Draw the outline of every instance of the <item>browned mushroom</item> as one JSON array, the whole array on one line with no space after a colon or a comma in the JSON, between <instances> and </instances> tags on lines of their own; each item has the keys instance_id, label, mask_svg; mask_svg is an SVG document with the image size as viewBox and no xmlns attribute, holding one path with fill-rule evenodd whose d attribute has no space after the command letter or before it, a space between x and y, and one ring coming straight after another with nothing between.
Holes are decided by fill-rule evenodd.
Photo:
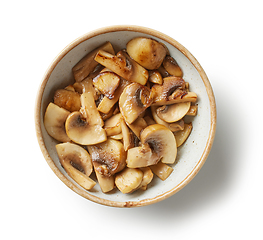
<instances>
[{"instance_id":1,"label":"browned mushroom","mask_svg":"<svg viewBox=\"0 0 263 240\"><path fill-rule=\"evenodd\" d=\"M129 124L133 123L138 117L141 113L142 113L151 105L152 101L152 97L151 90L145 86L142 85L137 83L132 83L125 88L122 93L119 100L119 105L120 111L122 114L126 122Z\"/></svg>"},{"instance_id":2,"label":"browned mushroom","mask_svg":"<svg viewBox=\"0 0 263 240\"><path fill-rule=\"evenodd\" d=\"M95 60L101 64L114 72L125 79L130 81L139 83L143 85L145 85L148 79L148 71L145 69L131 58L130 57L124 50L118 52L116 56L107 52L103 51L100 50L96 56L95 55Z\"/></svg>"},{"instance_id":3,"label":"browned mushroom","mask_svg":"<svg viewBox=\"0 0 263 240\"><path fill-rule=\"evenodd\" d=\"M106 43L102 45L90 52L79 61L72 69L74 77L77 82L79 82L83 80L95 69L98 64L94 59L95 56L99 50L103 50L112 54L115 54L115 52L110 42L106 42Z\"/></svg>"},{"instance_id":4,"label":"browned mushroom","mask_svg":"<svg viewBox=\"0 0 263 240\"><path fill-rule=\"evenodd\" d=\"M138 38L134 38L127 43L127 51L130 56L143 67L150 70L157 69L159 68L163 61L163 60L167 53L167 49L165 48L163 44L160 43L153 39L142 37L136 37Z\"/></svg>"},{"instance_id":5,"label":"browned mushroom","mask_svg":"<svg viewBox=\"0 0 263 240\"><path fill-rule=\"evenodd\" d=\"M197 98L197 97L196 93L192 92L188 92L185 87L185 82L182 78L178 77L165 77L167 78L163 78L163 83L162 85L156 84L154 84L152 88L154 95L153 104L151 105L166 105L183 102L195 102Z\"/></svg>"},{"instance_id":6,"label":"browned mushroom","mask_svg":"<svg viewBox=\"0 0 263 240\"><path fill-rule=\"evenodd\" d=\"M103 175L107 176L111 176L120 171L126 166L126 153L124 149L123 145L120 141L112 139L109 138L108 140L102 143L96 145L90 146L88 146L88 150L91 156L92 161L100 164L94 166L96 170L97 171Z\"/></svg>"},{"instance_id":7,"label":"browned mushroom","mask_svg":"<svg viewBox=\"0 0 263 240\"><path fill-rule=\"evenodd\" d=\"M181 69L178 64L174 58L170 56L166 56L163 61L163 66L168 73L173 76L180 77L184 76L183 75L183 73Z\"/></svg>"}]
</instances>

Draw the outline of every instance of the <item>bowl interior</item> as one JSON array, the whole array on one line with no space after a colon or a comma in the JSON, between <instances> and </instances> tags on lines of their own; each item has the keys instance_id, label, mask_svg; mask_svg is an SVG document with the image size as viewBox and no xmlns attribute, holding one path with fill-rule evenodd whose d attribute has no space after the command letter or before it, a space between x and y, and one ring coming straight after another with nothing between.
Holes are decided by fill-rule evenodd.
<instances>
[{"instance_id":1,"label":"bowl interior","mask_svg":"<svg viewBox=\"0 0 263 240\"><path fill-rule=\"evenodd\" d=\"M215 105L213 93L211 87L207 78L201 67L194 57L181 45L174 40L163 34L152 30L141 28L116 28L110 29L105 29L85 35L67 46L58 56L50 66L46 73L41 86L39 96L39 106L37 106L38 117L36 122L39 129L38 139L42 150L47 161L52 169L65 184L79 194L91 200L105 205L122 207L125 206L138 206L145 205L159 201L168 197L178 191L192 179L202 166L208 154L212 144L215 132ZM163 181L155 177L146 191L139 190L129 194L123 194L116 190L106 194L101 191L98 183L92 191L86 191L77 184L69 177L61 166L56 151L55 146L58 142L49 136L46 131L43 124L43 118L47 105L52 99L56 89L65 87L69 84L74 82L71 69L83 56L93 49L107 41L111 42L116 52L125 47L127 42L133 38L140 36L151 37L165 44L168 48L171 54L176 60L183 71L185 81L189 82L191 91L197 93L198 97L198 115L189 119L193 124L193 129L191 134L183 146L178 148L177 162L173 166L174 170L168 179Z\"/></svg>"}]
</instances>

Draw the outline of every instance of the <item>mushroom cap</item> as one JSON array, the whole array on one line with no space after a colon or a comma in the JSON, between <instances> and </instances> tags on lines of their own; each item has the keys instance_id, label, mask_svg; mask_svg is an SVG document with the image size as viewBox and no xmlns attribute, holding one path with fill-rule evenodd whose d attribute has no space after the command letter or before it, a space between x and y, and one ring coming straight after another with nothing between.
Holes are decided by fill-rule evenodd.
<instances>
[{"instance_id":1,"label":"mushroom cap","mask_svg":"<svg viewBox=\"0 0 263 240\"><path fill-rule=\"evenodd\" d=\"M125 87L119 99L119 103L120 111L122 114L126 122L129 124L133 123L143 111L150 106L153 100L151 90L147 87L137 83L133 83Z\"/></svg>"},{"instance_id":2,"label":"mushroom cap","mask_svg":"<svg viewBox=\"0 0 263 240\"><path fill-rule=\"evenodd\" d=\"M88 145L97 144L103 142L107 140L107 136L105 130L99 125L90 125L87 121L82 118L82 114L81 113L76 111L76 112L71 113L68 117L65 124L66 132L69 138L74 142L83 145Z\"/></svg>"},{"instance_id":3,"label":"mushroom cap","mask_svg":"<svg viewBox=\"0 0 263 240\"><path fill-rule=\"evenodd\" d=\"M67 135L65 129L65 122L70 112L60 107L53 103L49 103L49 104L46 110L44 118L44 125L46 130L50 136L57 140L61 142L68 142L71 140L70 139Z\"/></svg>"},{"instance_id":4,"label":"mushroom cap","mask_svg":"<svg viewBox=\"0 0 263 240\"><path fill-rule=\"evenodd\" d=\"M165 56L166 56L167 52L166 48L160 43L155 40L148 38L143 37L139 37L133 39L128 42L126 47L127 49L128 54L138 63L142 66L149 70L158 69L162 63Z\"/></svg>"}]
</instances>

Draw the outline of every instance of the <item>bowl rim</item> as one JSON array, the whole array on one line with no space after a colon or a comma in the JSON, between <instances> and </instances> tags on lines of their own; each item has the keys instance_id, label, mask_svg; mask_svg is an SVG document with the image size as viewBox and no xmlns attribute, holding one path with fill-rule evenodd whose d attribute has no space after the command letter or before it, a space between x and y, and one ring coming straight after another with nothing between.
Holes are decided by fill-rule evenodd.
<instances>
[{"instance_id":1,"label":"bowl rim","mask_svg":"<svg viewBox=\"0 0 263 240\"><path fill-rule=\"evenodd\" d=\"M199 172L206 160L212 147L215 136L216 130L217 115L216 110L216 103L212 87L205 72L195 57L182 45L174 39L165 34L153 29L145 27L132 25L115 25L113 26L107 26L89 32L76 39L66 46L54 59L47 69L43 77L37 93L35 108L35 127L37 139L41 150L44 157L49 166L61 181L71 189L81 196L87 199L100 204L113 207L133 207L144 206L152 204L168 198L176 193L186 186L196 175ZM41 128L41 104L44 91L46 85L52 72L64 56L70 51L83 42L98 35L111 32L117 32L119 31L129 31L147 34L161 39L181 51L195 67L204 83L210 104L210 115L211 119L209 135L206 144L205 148L200 159L193 169L183 181L168 191L153 198L145 199L138 201L127 201L125 202L108 200L93 195L84 190L77 187L69 180L65 177L57 167L50 156L46 147Z\"/></svg>"}]
</instances>

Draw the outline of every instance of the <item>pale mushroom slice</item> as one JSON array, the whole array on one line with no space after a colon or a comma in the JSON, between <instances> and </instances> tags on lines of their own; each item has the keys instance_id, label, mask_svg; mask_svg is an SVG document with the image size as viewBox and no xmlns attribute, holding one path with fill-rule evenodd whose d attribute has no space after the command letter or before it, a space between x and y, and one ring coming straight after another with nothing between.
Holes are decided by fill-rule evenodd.
<instances>
[{"instance_id":1,"label":"pale mushroom slice","mask_svg":"<svg viewBox=\"0 0 263 240\"><path fill-rule=\"evenodd\" d=\"M95 69L98 64L98 62L94 60L95 55L97 54L99 50L103 50L112 54L115 54L115 52L110 42L107 42L93 50L83 57L72 69L74 77L77 82L79 82L83 80Z\"/></svg>"},{"instance_id":2,"label":"pale mushroom slice","mask_svg":"<svg viewBox=\"0 0 263 240\"><path fill-rule=\"evenodd\" d=\"M193 127L192 124L193 123L185 123L184 125L184 129L180 131L174 132L174 135L176 139L177 147L181 146L187 139L189 136L191 132Z\"/></svg>"},{"instance_id":3,"label":"pale mushroom slice","mask_svg":"<svg viewBox=\"0 0 263 240\"><path fill-rule=\"evenodd\" d=\"M119 51L116 56L107 52L103 51L100 50L96 56L95 55L95 60L101 64L102 65L111 70L128 81L140 83L140 84L145 85L148 79L148 71L131 58L124 50Z\"/></svg>"},{"instance_id":4,"label":"pale mushroom slice","mask_svg":"<svg viewBox=\"0 0 263 240\"><path fill-rule=\"evenodd\" d=\"M162 125L158 124L153 124L155 125L150 125L143 130L140 137L142 146L132 148L128 150L127 154L127 158L126 162L128 167L133 168L144 167L156 164L161 158L163 163L167 163L171 164L175 162L177 151L176 140L173 133L169 129Z\"/></svg>"},{"instance_id":5,"label":"pale mushroom slice","mask_svg":"<svg viewBox=\"0 0 263 240\"><path fill-rule=\"evenodd\" d=\"M196 102L197 98L197 97L196 93L192 92L188 92L185 86L185 82L182 78L178 77L165 77L167 78L163 78L163 85L155 84L152 86L152 90L154 94L153 101L152 105L168 105L176 103L185 102Z\"/></svg>"},{"instance_id":6,"label":"pale mushroom slice","mask_svg":"<svg viewBox=\"0 0 263 240\"><path fill-rule=\"evenodd\" d=\"M184 76L183 75L183 72L174 58L170 56L166 56L163 61L163 66L168 73L173 76L180 77Z\"/></svg>"},{"instance_id":7,"label":"pale mushroom slice","mask_svg":"<svg viewBox=\"0 0 263 240\"><path fill-rule=\"evenodd\" d=\"M102 72L94 78L93 79L93 85L104 95L110 99L111 99L114 97L114 93L117 88L119 85L120 81L120 77L116 74L114 72L108 71L104 71Z\"/></svg>"},{"instance_id":8,"label":"pale mushroom slice","mask_svg":"<svg viewBox=\"0 0 263 240\"><path fill-rule=\"evenodd\" d=\"M122 193L127 194L125 193L130 193L138 188L141 183L143 179L143 173L140 169L132 168L125 168L122 172L118 173L115 178L115 183L117 187Z\"/></svg>"},{"instance_id":9,"label":"pale mushroom slice","mask_svg":"<svg viewBox=\"0 0 263 240\"><path fill-rule=\"evenodd\" d=\"M143 119L145 118L139 117L132 123L127 125L129 126L129 127L138 138L140 139L140 134L143 130L144 129L148 126L145 120Z\"/></svg>"},{"instance_id":10,"label":"pale mushroom slice","mask_svg":"<svg viewBox=\"0 0 263 240\"><path fill-rule=\"evenodd\" d=\"M198 105L191 105L189 110L186 115L189 116L196 116L197 115Z\"/></svg>"},{"instance_id":11,"label":"pale mushroom slice","mask_svg":"<svg viewBox=\"0 0 263 240\"><path fill-rule=\"evenodd\" d=\"M74 142L83 145L90 145L97 144L103 142L107 140L107 136L105 130L99 125L90 125L88 121L86 121L86 120L81 113L76 111L76 112L71 113L68 117L65 124L66 132L69 138Z\"/></svg>"},{"instance_id":12,"label":"pale mushroom slice","mask_svg":"<svg viewBox=\"0 0 263 240\"><path fill-rule=\"evenodd\" d=\"M133 123L139 116L142 113L151 105L152 101L152 94L150 89L145 86L142 85L137 83L133 83L129 85L128 85L123 91L119 99L119 105L120 111L126 122L129 124Z\"/></svg>"},{"instance_id":13,"label":"pale mushroom slice","mask_svg":"<svg viewBox=\"0 0 263 240\"><path fill-rule=\"evenodd\" d=\"M145 168L140 168L140 169L143 173L143 178L138 188L139 189L146 190L149 183L152 181L153 177L153 173L150 167L143 167Z\"/></svg>"},{"instance_id":14,"label":"pale mushroom slice","mask_svg":"<svg viewBox=\"0 0 263 240\"><path fill-rule=\"evenodd\" d=\"M181 103L177 103L170 105L165 105L156 109L156 112L159 118L166 122L171 123L178 121L184 117L186 115L190 108L191 104L190 102L183 102Z\"/></svg>"},{"instance_id":15,"label":"pale mushroom slice","mask_svg":"<svg viewBox=\"0 0 263 240\"><path fill-rule=\"evenodd\" d=\"M104 128L106 132L107 136L113 136L121 133L122 132L121 128L121 124L120 119L121 121L122 117L121 113L117 113L119 114L114 115L105 121Z\"/></svg>"},{"instance_id":16,"label":"pale mushroom slice","mask_svg":"<svg viewBox=\"0 0 263 240\"><path fill-rule=\"evenodd\" d=\"M164 163L160 161L161 162L159 162L155 165L150 166L150 168L155 175L159 177L163 181L167 179L173 171L173 168Z\"/></svg>"},{"instance_id":17,"label":"pale mushroom slice","mask_svg":"<svg viewBox=\"0 0 263 240\"><path fill-rule=\"evenodd\" d=\"M95 167L96 171L100 172L102 175L109 176L113 175L118 172L125 168L126 162L125 163L126 158L126 153L123 145L120 141L108 138L105 142L91 146L88 146L88 150L91 156L92 161L95 162L99 163L99 165Z\"/></svg>"},{"instance_id":18,"label":"pale mushroom slice","mask_svg":"<svg viewBox=\"0 0 263 240\"><path fill-rule=\"evenodd\" d=\"M63 142L70 142L71 140L67 135L65 129L65 123L67 118L70 113L70 112L62 108L51 102L46 109L44 117L44 125L46 130L49 135L58 141Z\"/></svg>"},{"instance_id":19,"label":"pale mushroom slice","mask_svg":"<svg viewBox=\"0 0 263 240\"><path fill-rule=\"evenodd\" d=\"M74 180L81 186L87 190L88 190L92 189L95 185L97 183L90 178L89 177L93 170L92 163L89 155L87 151L79 145L71 143L63 143L61 144L57 144L56 146L56 150L61 164L70 177Z\"/></svg>"},{"instance_id":20,"label":"pale mushroom slice","mask_svg":"<svg viewBox=\"0 0 263 240\"><path fill-rule=\"evenodd\" d=\"M54 103L60 107L61 107L71 112L79 110L81 106L80 99L80 93L65 89L57 89L54 95Z\"/></svg>"},{"instance_id":21,"label":"pale mushroom slice","mask_svg":"<svg viewBox=\"0 0 263 240\"><path fill-rule=\"evenodd\" d=\"M172 131L172 132L180 130L182 130L184 126L184 121L179 120L178 122L169 123L165 121L160 118L159 117L157 114L156 109L157 111L158 106L151 106L151 110L154 121L158 124L160 124L166 127Z\"/></svg>"},{"instance_id":22,"label":"pale mushroom slice","mask_svg":"<svg viewBox=\"0 0 263 240\"><path fill-rule=\"evenodd\" d=\"M93 170L93 167L91 159L89 153L82 147L76 144L67 142L68 143L61 143L56 145L56 150L60 161L68 162L75 168L81 172L82 172L89 177Z\"/></svg>"},{"instance_id":23,"label":"pale mushroom slice","mask_svg":"<svg viewBox=\"0 0 263 240\"><path fill-rule=\"evenodd\" d=\"M130 131L124 119L122 117L120 123L120 124L122 132L123 142L125 152L126 151L131 148L134 147L134 140L132 132Z\"/></svg>"},{"instance_id":24,"label":"pale mushroom slice","mask_svg":"<svg viewBox=\"0 0 263 240\"><path fill-rule=\"evenodd\" d=\"M138 63L145 68L150 70L157 69L159 68L163 61L163 60L167 53L167 49L160 43L153 39L142 37L138 37L129 41L126 46L128 54Z\"/></svg>"}]
</instances>

